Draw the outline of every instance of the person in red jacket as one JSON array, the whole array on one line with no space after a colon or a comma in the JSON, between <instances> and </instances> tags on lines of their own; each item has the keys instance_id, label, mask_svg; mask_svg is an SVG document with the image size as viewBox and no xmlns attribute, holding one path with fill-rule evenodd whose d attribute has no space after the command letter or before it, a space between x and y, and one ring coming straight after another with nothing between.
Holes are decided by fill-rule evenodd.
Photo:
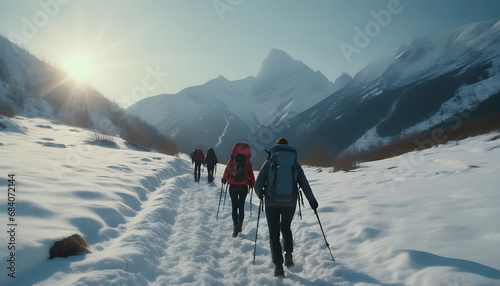
<instances>
[{"instance_id":1,"label":"person in red jacket","mask_svg":"<svg viewBox=\"0 0 500 286\"><path fill-rule=\"evenodd\" d=\"M242 229L242 225L244 218L244 210L245 200L249 190L248 187L253 188L255 181L255 179L252 166L250 162L251 152L249 145L243 142L239 142L234 145L231 154L231 158L226 166L221 182L224 184L227 182L229 183L229 189L232 205L233 233L233 237L237 237L238 233L240 233Z\"/></svg>"},{"instance_id":2,"label":"person in red jacket","mask_svg":"<svg viewBox=\"0 0 500 286\"><path fill-rule=\"evenodd\" d=\"M201 165L204 164L205 156L201 149L201 145L200 144L199 148L195 149L191 154L192 163L196 164L195 165L194 170L194 176L195 182L199 182L200 179Z\"/></svg>"}]
</instances>

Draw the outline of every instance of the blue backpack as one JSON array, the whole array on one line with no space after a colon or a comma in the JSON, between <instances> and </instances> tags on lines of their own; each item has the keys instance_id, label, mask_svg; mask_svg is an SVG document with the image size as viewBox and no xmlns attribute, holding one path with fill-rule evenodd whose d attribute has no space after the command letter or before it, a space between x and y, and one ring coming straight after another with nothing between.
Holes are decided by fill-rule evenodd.
<instances>
[{"instance_id":1,"label":"blue backpack","mask_svg":"<svg viewBox=\"0 0 500 286\"><path fill-rule=\"evenodd\" d=\"M288 203L292 201L296 195L298 190L297 185L297 178L298 174L296 149L292 146L288 145L278 144L272 147L270 151L268 181L267 191L269 198L277 202Z\"/></svg>"}]
</instances>

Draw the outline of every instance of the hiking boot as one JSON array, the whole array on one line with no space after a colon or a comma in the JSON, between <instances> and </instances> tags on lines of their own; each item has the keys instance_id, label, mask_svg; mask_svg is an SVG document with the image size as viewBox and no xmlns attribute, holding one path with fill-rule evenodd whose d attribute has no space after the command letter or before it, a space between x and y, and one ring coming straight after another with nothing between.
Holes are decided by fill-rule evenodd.
<instances>
[{"instance_id":1,"label":"hiking boot","mask_svg":"<svg viewBox=\"0 0 500 286\"><path fill-rule=\"evenodd\" d=\"M242 230L242 221L238 223L240 224L237 225L237 230L240 234Z\"/></svg>"},{"instance_id":2,"label":"hiking boot","mask_svg":"<svg viewBox=\"0 0 500 286\"><path fill-rule=\"evenodd\" d=\"M282 277L284 278L285 276L283 266L282 264L275 264L274 276L277 277Z\"/></svg>"},{"instance_id":3,"label":"hiking boot","mask_svg":"<svg viewBox=\"0 0 500 286\"><path fill-rule=\"evenodd\" d=\"M238 229L238 225L234 225L233 230L232 237L237 237L239 232Z\"/></svg>"},{"instance_id":4,"label":"hiking boot","mask_svg":"<svg viewBox=\"0 0 500 286\"><path fill-rule=\"evenodd\" d=\"M285 262L284 262L286 267L288 268L294 266L292 254L292 252L285 252L284 259L285 257Z\"/></svg>"}]
</instances>

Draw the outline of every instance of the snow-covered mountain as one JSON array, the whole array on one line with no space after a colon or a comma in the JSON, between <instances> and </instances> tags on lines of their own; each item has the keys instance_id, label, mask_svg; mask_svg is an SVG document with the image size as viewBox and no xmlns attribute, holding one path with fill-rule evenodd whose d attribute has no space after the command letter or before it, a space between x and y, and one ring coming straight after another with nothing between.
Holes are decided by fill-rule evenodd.
<instances>
[{"instance_id":1,"label":"snow-covered mountain","mask_svg":"<svg viewBox=\"0 0 500 286\"><path fill-rule=\"evenodd\" d=\"M296 144L307 150L304 155L334 157L347 151L354 152L364 151L371 147L387 143L392 140L423 132L431 132L437 128L460 128L463 123L500 114L500 21L488 21L462 26L449 32L445 38L432 36L417 39L410 45L401 47L394 57L381 59L368 65L355 76L347 85L313 107L290 120L287 134Z\"/></svg>"},{"instance_id":2,"label":"snow-covered mountain","mask_svg":"<svg viewBox=\"0 0 500 286\"><path fill-rule=\"evenodd\" d=\"M260 70L256 77L250 76L242 80L230 81L221 76L202 85L189 87L176 94L166 94L144 99L131 106L128 110L156 126L164 133L171 136L176 140L183 151L188 152L200 144L205 148L214 147L218 150L226 151L237 141L249 141L249 136L255 132L261 126L266 126L272 123L276 124L289 119L314 105L345 85L346 77L334 85L319 71L314 71L301 62L292 58L284 51L273 49L263 62Z\"/></svg>"}]
</instances>

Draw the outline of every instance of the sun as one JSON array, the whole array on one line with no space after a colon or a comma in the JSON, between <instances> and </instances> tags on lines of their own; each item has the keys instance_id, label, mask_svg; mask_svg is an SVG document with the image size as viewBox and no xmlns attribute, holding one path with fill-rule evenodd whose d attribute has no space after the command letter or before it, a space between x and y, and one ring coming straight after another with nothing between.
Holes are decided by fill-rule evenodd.
<instances>
[{"instance_id":1,"label":"sun","mask_svg":"<svg viewBox=\"0 0 500 286\"><path fill-rule=\"evenodd\" d=\"M68 74L68 77L79 83L83 82L88 81L92 74L94 70L94 65L92 57L90 54L80 51L76 51L67 55L64 61L64 68Z\"/></svg>"}]
</instances>

